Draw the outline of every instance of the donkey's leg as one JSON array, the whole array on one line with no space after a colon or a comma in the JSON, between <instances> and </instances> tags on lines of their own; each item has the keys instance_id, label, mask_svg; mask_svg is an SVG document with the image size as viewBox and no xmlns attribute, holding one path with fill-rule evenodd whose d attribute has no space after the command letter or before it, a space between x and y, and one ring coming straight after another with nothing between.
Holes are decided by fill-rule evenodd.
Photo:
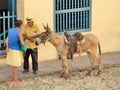
<instances>
[{"instance_id":1,"label":"donkey's leg","mask_svg":"<svg viewBox=\"0 0 120 90\"><path fill-rule=\"evenodd\" d=\"M62 69L60 77L63 77L65 73L65 66L63 60L62 61Z\"/></svg>"},{"instance_id":2,"label":"donkey's leg","mask_svg":"<svg viewBox=\"0 0 120 90\"><path fill-rule=\"evenodd\" d=\"M89 51L86 52L89 58L91 65L89 69L89 70L86 75L88 75L92 72L94 65L94 58L91 52Z\"/></svg>"},{"instance_id":3,"label":"donkey's leg","mask_svg":"<svg viewBox=\"0 0 120 90\"><path fill-rule=\"evenodd\" d=\"M63 71L65 79L68 79L68 64L67 59L67 55L63 55L62 58L62 62L64 69L64 73Z\"/></svg>"},{"instance_id":4,"label":"donkey's leg","mask_svg":"<svg viewBox=\"0 0 120 90\"><path fill-rule=\"evenodd\" d=\"M100 55L96 52L93 53L93 54L98 63L98 71L97 75L100 75L101 73L102 66L101 59Z\"/></svg>"},{"instance_id":5,"label":"donkey's leg","mask_svg":"<svg viewBox=\"0 0 120 90\"><path fill-rule=\"evenodd\" d=\"M62 71L60 77L65 77L66 80L68 77L68 66L67 59L67 55L62 55L61 59L62 57Z\"/></svg>"}]
</instances>

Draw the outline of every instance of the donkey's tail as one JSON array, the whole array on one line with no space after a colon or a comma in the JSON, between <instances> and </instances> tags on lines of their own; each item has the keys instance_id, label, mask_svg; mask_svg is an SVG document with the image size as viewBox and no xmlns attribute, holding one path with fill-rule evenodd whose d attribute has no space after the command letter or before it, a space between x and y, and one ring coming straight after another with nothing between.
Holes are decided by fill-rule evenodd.
<instances>
[{"instance_id":1,"label":"donkey's tail","mask_svg":"<svg viewBox=\"0 0 120 90\"><path fill-rule=\"evenodd\" d=\"M99 54L101 57L101 46L99 42L98 46L99 50Z\"/></svg>"}]
</instances>

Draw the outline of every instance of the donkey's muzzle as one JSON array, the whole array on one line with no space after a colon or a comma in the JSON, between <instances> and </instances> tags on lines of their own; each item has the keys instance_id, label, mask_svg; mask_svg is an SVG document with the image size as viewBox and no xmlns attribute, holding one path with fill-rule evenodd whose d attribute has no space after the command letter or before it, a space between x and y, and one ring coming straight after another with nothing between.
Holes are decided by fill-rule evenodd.
<instances>
[{"instance_id":1,"label":"donkey's muzzle","mask_svg":"<svg viewBox=\"0 0 120 90\"><path fill-rule=\"evenodd\" d=\"M38 38L35 40L35 44L38 46L40 43L41 45L41 40L42 39Z\"/></svg>"}]
</instances>

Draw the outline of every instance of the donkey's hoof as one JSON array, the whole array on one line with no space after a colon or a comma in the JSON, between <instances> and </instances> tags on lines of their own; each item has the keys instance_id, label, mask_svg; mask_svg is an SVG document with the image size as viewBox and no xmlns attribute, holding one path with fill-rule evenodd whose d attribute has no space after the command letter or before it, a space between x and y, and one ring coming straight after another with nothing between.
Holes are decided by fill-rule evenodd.
<instances>
[{"instance_id":1,"label":"donkey's hoof","mask_svg":"<svg viewBox=\"0 0 120 90\"><path fill-rule=\"evenodd\" d=\"M61 74L59 77L63 78L64 76L64 74Z\"/></svg>"},{"instance_id":2,"label":"donkey's hoof","mask_svg":"<svg viewBox=\"0 0 120 90\"><path fill-rule=\"evenodd\" d=\"M90 75L91 71L88 71L86 74L86 76Z\"/></svg>"},{"instance_id":3,"label":"donkey's hoof","mask_svg":"<svg viewBox=\"0 0 120 90\"><path fill-rule=\"evenodd\" d=\"M64 78L66 81L69 77L69 75L65 75Z\"/></svg>"},{"instance_id":4,"label":"donkey's hoof","mask_svg":"<svg viewBox=\"0 0 120 90\"><path fill-rule=\"evenodd\" d=\"M101 75L101 73L102 72L98 71L97 76Z\"/></svg>"}]
</instances>

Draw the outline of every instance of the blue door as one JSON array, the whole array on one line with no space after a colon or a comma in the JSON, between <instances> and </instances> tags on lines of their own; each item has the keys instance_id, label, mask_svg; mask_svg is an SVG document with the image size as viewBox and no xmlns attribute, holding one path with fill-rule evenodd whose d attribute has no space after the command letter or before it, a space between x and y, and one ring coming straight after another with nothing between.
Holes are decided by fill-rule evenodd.
<instances>
[{"instance_id":1,"label":"blue door","mask_svg":"<svg viewBox=\"0 0 120 90\"><path fill-rule=\"evenodd\" d=\"M16 0L0 0L0 55L5 49L6 45L5 44L5 40L7 36L8 29L12 28L13 26L14 28L14 20L15 20L17 16L16 13L17 15L16 10Z\"/></svg>"},{"instance_id":2,"label":"blue door","mask_svg":"<svg viewBox=\"0 0 120 90\"><path fill-rule=\"evenodd\" d=\"M92 0L54 0L54 29L56 33L63 33L64 30L66 30L71 33L76 32L90 31L91 29L91 4Z\"/></svg>"}]
</instances>

